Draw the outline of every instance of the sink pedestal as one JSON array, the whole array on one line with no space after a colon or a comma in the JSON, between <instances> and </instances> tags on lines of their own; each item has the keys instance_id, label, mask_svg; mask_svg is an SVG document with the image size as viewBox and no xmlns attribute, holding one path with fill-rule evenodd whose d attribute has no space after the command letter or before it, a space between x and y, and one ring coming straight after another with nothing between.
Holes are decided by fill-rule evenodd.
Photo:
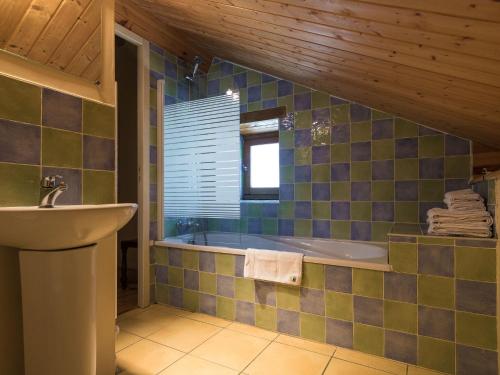
<instances>
[{"instance_id":1,"label":"sink pedestal","mask_svg":"<svg viewBox=\"0 0 500 375\"><path fill-rule=\"evenodd\" d=\"M25 374L78 375L96 375L96 244L75 249L56 251L23 250L19 251L21 278Z\"/></svg>"}]
</instances>

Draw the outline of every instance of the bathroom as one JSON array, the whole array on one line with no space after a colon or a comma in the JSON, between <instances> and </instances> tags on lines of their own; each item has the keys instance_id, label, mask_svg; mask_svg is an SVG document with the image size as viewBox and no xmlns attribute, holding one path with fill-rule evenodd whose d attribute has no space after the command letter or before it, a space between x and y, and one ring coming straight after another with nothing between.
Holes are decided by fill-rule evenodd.
<instances>
[{"instance_id":1,"label":"bathroom","mask_svg":"<svg viewBox=\"0 0 500 375\"><path fill-rule=\"evenodd\" d=\"M0 1L0 230L1 374L241 374L480 375L498 374L498 247L495 218L500 162L499 112L500 92L500 4L486 0L428 3L413 1L177 1L96 0L70 1Z\"/></svg>"}]
</instances>

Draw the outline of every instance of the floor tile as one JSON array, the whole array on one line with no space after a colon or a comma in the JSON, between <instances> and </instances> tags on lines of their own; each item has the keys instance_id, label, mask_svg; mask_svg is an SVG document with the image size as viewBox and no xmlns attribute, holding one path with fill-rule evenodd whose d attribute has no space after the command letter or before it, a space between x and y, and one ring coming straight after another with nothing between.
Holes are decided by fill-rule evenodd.
<instances>
[{"instance_id":1,"label":"floor tile","mask_svg":"<svg viewBox=\"0 0 500 375\"><path fill-rule=\"evenodd\" d=\"M124 313L118 315L117 320L119 322L128 318L133 317L141 313L142 312L146 311L151 308L149 307L145 309L139 309L141 308L131 310Z\"/></svg>"},{"instance_id":2,"label":"floor tile","mask_svg":"<svg viewBox=\"0 0 500 375\"><path fill-rule=\"evenodd\" d=\"M398 362L380 357L342 348L338 348L333 357L347 361L363 365L397 375L405 375L406 373L407 365L403 363Z\"/></svg>"},{"instance_id":3,"label":"floor tile","mask_svg":"<svg viewBox=\"0 0 500 375\"><path fill-rule=\"evenodd\" d=\"M224 329L194 350L191 354L236 370L241 371L269 344L268 340L226 329Z\"/></svg>"},{"instance_id":4,"label":"floor tile","mask_svg":"<svg viewBox=\"0 0 500 375\"><path fill-rule=\"evenodd\" d=\"M136 317L131 317L126 319L125 319L118 322L121 331L125 331L142 337L145 337L161 329L164 326L156 321L151 321L140 319Z\"/></svg>"},{"instance_id":5,"label":"floor tile","mask_svg":"<svg viewBox=\"0 0 500 375\"><path fill-rule=\"evenodd\" d=\"M184 352L189 352L213 335L218 332L221 328L213 325L188 319L181 317L175 316L158 331L149 336L148 339Z\"/></svg>"},{"instance_id":6,"label":"floor tile","mask_svg":"<svg viewBox=\"0 0 500 375\"><path fill-rule=\"evenodd\" d=\"M409 365L411 366L408 366L408 375L443 375L444 373L428 369L414 366Z\"/></svg>"},{"instance_id":7,"label":"floor tile","mask_svg":"<svg viewBox=\"0 0 500 375\"><path fill-rule=\"evenodd\" d=\"M236 322L231 324L226 328L236 331L250 335L262 338L268 340L274 340L278 335L278 333L256 327L249 325Z\"/></svg>"},{"instance_id":8,"label":"floor tile","mask_svg":"<svg viewBox=\"0 0 500 375\"><path fill-rule=\"evenodd\" d=\"M203 375L235 375L239 373L234 370L228 368L190 355L185 356L166 369L158 375L186 375L190 374Z\"/></svg>"},{"instance_id":9,"label":"floor tile","mask_svg":"<svg viewBox=\"0 0 500 375\"><path fill-rule=\"evenodd\" d=\"M265 375L269 374L280 375L309 375L322 374L331 357L275 342L273 342L256 358L244 372L250 375Z\"/></svg>"},{"instance_id":10,"label":"floor tile","mask_svg":"<svg viewBox=\"0 0 500 375\"><path fill-rule=\"evenodd\" d=\"M191 314L191 312L189 311L180 309L172 306L166 305L156 304L152 304L149 309L170 314L181 316L183 316Z\"/></svg>"},{"instance_id":11,"label":"floor tile","mask_svg":"<svg viewBox=\"0 0 500 375\"><path fill-rule=\"evenodd\" d=\"M206 314L200 313L191 313L189 314L184 316L184 317L198 321L218 326L224 328L228 326L233 322L226 320Z\"/></svg>"},{"instance_id":12,"label":"floor tile","mask_svg":"<svg viewBox=\"0 0 500 375\"><path fill-rule=\"evenodd\" d=\"M281 334L275 341L284 344L296 347L302 349L311 351L317 353L330 356L335 352L336 348L335 346L307 340L291 336Z\"/></svg>"},{"instance_id":13,"label":"floor tile","mask_svg":"<svg viewBox=\"0 0 500 375\"><path fill-rule=\"evenodd\" d=\"M115 352L117 352L141 340L142 338L138 336L131 334L127 332L121 331L118 335L116 339L115 346Z\"/></svg>"},{"instance_id":14,"label":"floor tile","mask_svg":"<svg viewBox=\"0 0 500 375\"><path fill-rule=\"evenodd\" d=\"M184 353L147 340L143 340L124 349L117 354L117 366L129 373L137 375L142 375L157 374L183 356Z\"/></svg>"},{"instance_id":15,"label":"floor tile","mask_svg":"<svg viewBox=\"0 0 500 375\"><path fill-rule=\"evenodd\" d=\"M387 375L388 373L380 370L349 362L337 358L333 358L324 373L324 375Z\"/></svg>"}]
</instances>

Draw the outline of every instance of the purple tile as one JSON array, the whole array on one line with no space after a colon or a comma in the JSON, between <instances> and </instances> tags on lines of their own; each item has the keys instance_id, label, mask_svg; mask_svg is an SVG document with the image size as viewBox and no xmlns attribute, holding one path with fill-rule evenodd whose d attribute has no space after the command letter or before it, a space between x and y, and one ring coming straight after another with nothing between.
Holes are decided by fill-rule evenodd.
<instances>
[{"instance_id":1,"label":"purple tile","mask_svg":"<svg viewBox=\"0 0 500 375\"><path fill-rule=\"evenodd\" d=\"M44 87L42 95L42 125L44 126L80 132L82 131L82 99L45 88Z\"/></svg>"},{"instance_id":2,"label":"purple tile","mask_svg":"<svg viewBox=\"0 0 500 375\"><path fill-rule=\"evenodd\" d=\"M442 179L444 176L444 158L425 158L423 159L419 159L419 179Z\"/></svg>"},{"instance_id":3,"label":"purple tile","mask_svg":"<svg viewBox=\"0 0 500 375\"><path fill-rule=\"evenodd\" d=\"M219 94L220 90L220 79L214 79L216 80L212 80L208 81L207 88L208 96L214 96Z\"/></svg>"},{"instance_id":4,"label":"purple tile","mask_svg":"<svg viewBox=\"0 0 500 375\"><path fill-rule=\"evenodd\" d=\"M418 201L418 181L395 181L395 197L396 201Z\"/></svg>"},{"instance_id":5,"label":"purple tile","mask_svg":"<svg viewBox=\"0 0 500 375\"><path fill-rule=\"evenodd\" d=\"M243 277L244 275L244 264L245 256L240 255L236 255L235 258L235 276L238 277Z\"/></svg>"},{"instance_id":6,"label":"purple tile","mask_svg":"<svg viewBox=\"0 0 500 375\"><path fill-rule=\"evenodd\" d=\"M186 84L179 82L177 84L177 97L180 102L189 101L189 86Z\"/></svg>"},{"instance_id":7,"label":"purple tile","mask_svg":"<svg viewBox=\"0 0 500 375\"><path fill-rule=\"evenodd\" d=\"M71 205L82 204L82 174L81 170L75 169L58 168L46 167L42 167L42 176L51 176L58 175L62 176L68 188L67 191L58 198L57 203L59 205Z\"/></svg>"},{"instance_id":8,"label":"purple tile","mask_svg":"<svg viewBox=\"0 0 500 375\"><path fill-rule=\"evenodd\" d=\"M295 177L294 181L297 182L310 182L311 180L311 166L307 165L303 166L295 166Z\"/></svg>"},{"instance_id":9,"label":"purple tile","mask_svg":"<svg viewBox=\"0 0 500 375\"><path fill-rule=\"evenodd\" d=\"M248 112L248 105L246 104L242 104L244 105L240 105L240 113L244 113Z\"/></svg>"},{"instance_id":10,"label":"purple tile","mask_svg":"<svg viewBox=\"0 0 500 375\"><path fill-rule=\"evenodd\" d=\"M177 64L174 63L168 60L165 60L165 73L166 77L169 77L175 80L177 80Z\"/></svg>"},{"instance_id":11,"label":"purple tile","mask_svg":"<svg viewBox=\"0 0 500 375\"><path fill-rule=\"evenodd\" d=\"M277 80L277 78L273 76L263 73L262 74L262 83L272 82Z\"/></svg>"},{"instance_id":12,"label":"purple tile","mask_svg":"<svg viewBox=\"0 0 500 375\"><path fill-rule=\"evenodd\" d=\"M159 266L157 265L155 269L156 281L160 283L167 284L168 282L168 267L164 266Z\"/></svg>"},{"instance_id":13,"label":"purple tile","mask_svg":"<svg viewBox=\"0 0 500 375\"><path fill-rule=\"evenodd\" d=\"M164 75L162 73L153 71L154 70L150 70L150 88L157 89L157 81L160 80L164 79Z\"/></svg>"},{"instance_id":14,"label":"purple tile","mask_svg":"<svg viewBox=\"0 0 500 375\"><path fill-rule=\"evenodd\" d=\"M337 124L332 126L331 131L331 143L333 144L344 143L348 143L350 140L350 129L349 124Z\"/></svg>"},{"instance_id":15,"label":"purple tile","mask_svg":"<svg viewBox=\"0 0 500 375\"><path fill-rule=\"evenodd\" d=\"M294 109L297 111L307 110L311 109L311 93L309 92L305 92L307 93L303 93L294 95Z\"/></svg>"},{"instance_id":16,"label":"purple tile","mask_svg":"<svg viewBox=\"0 0 500 375\"><path fill-rule=\"evenodd\" d=\"M240 300L236 301L236 309L235 320L241 323L252 325L255 325L255 306L252 302L238 301Z\"/></svg>"},{"instance_id":17,"label":"purple tile","mask_svg":"<svg viewBox=\"0 0 500 375\"><path fill-rule=\"evenodd\" d=\"M351 182L351 200L354 201L370 201L371 199L371 182L365 181L363 182Z\"/></svg>"},{"instance_id":18,"label":"purple tile","mask_svg":"<svg viewBox=\"0 0 500 375\"><path fill-rule=\"evenodd\" d=\"M282 200L287 200L289 201L294 200L294 184L281 184L279 190L279 199Z\"/></svg>"},{"instance_id":19,"label":"purple tile","mask_svg":"<svg viewBox=\"0 0 500 375\"><path fill-rule=\"evenodd\" d=\"M222 75L224 76L233 74L234 66L232 63L225 61L223 61L220 65L220 70Z\"/></svg>"},{"instance_id":20,"label":"purple tile","mask_svg":"<svg viewBox=\"0 0 500 375\"><path fill-rule=\"evenodd\" d=\"M350 202L348 201L333 201L335 202L331 202L331 219L338 220L349 220L350 218Z\"/></svg>"},{"instance_id":21,"label":"purple tile","mask_svg":"<svg viewBox=\"0 0 500 375\"><path fill-rule=\"evenodd\" d=\"M404 138L400 139L395 139L395 155L396 159L409 158L414 158L418 157L418 138Z\"/></svg>"},{"instance_id":22,"label":"purple tile","mask_svg":"<svg viewBox=\"0 0 500 375\"><path fill-rule=\"evenodd\" d=\"M154 127L157 127L157 114L156 109L152 108L150 108L150 113L149 111L150 119L150 125Z\"/></svg>"},{"instance_id":23,"label":"purple tile","mask_svg":"<svg viewBox=\"0 0 500 375\"><path fill-rule=\"evenodd\" d=\"M183 292L182 288L173 287L169 287L168 289L169 297L169 304L174 306L177 307L182 308L183 306Z\"/></svg>"},{"instance_id":24,"label":"purple tile","mask_svg":"<svg viewBox=\"0 0 500 375\"><path fill-rule=\"evenodd\" d=\"M293 91L293 83L289 81L283 80L278 80L277 85L278 93L278 97L286 96L288 95L292 95Z\"/></svg>"},{"instance_id":25,"label":"purple tile","mask_svg":"<svg viewBox=\"0 0 500 375\"><path fill-rule=\"evenodd\" d=\"M445 182L445 192L470 188L470 186L467 179L446 179Z\"/></svg>"},{"instance_id":26,"label":"purple tile","mask_svg":"<svg viewBox=\"0 0 500 375\"><path fill-rule=\"evenodd\" d=\"M312 116L313 124L315 123L328 124L329 127L330 125L330 109L328 108L322 108L320 109L316 109L312 111Z\"/></svg>"},{"instance_id":27,"label":"purple tile","mask_svg":"<svg viewBox=\"0 0 500 375\"><path fill-rule=\"evenodd\" d=\"M394 132L393 119L384 119L382 120L374 120L372 123L372 139L386 139L393 138L394 136Z\"/></svg>"},{"instance_id":28,"label":"purple tile","mask_svg":"<svg viewBox=\"0 0 500 375\"><path fill-rule=\"evenodd\" d=\"M278 234L281 236L293 236L294 234L294 222L293 220L285 219L281 219L279 220L278 221Z\"/></svg>"},{"instance_id":29,"label":"purple tile","mask_svg":"<svg viewBox=\"0 0 500 375\"><path fill-rule=\"evenodd\" d=\"M433 129L423 126L420 125L418 129L419 129L419 136L434 135L442 134L442 133Z\"/></svg>"},{"instance_id":30,"label":"purple tile","mask_svg":"<svg viewBox=\"0 0 500 375\"><path fill-rule=\"evenodd\" d=\"M360 323L376 326L383 327L383 301L379 299L370 298L354 295L354 299L353 303L354 309L354 321Z\"/></svg>"},{"instance_id":31,"label":"purple tile","mask_svg":"<svg viewBox=\"0 0 500 375\"><path fill-rule=\"evenodd\" d=\"M418 312L418 331L419 335L423 335L445 340L454 341L455 337L455 311L432 308L419 305Z\"/></svg>"},{"instance_id":32,"label":"purple tile","mask_svg":"<svg viewBox=\"0 0 500 375\"><path fill-rule=\"evenodd\" d=\"M332 237L330 232L331 228L330 221L328 220L313 220L313 237L324 238L328 238Z\"/></svg>"},{"instance_id":33,"label":"purple tile","mask_svg":"<svg viewBox=\"0 0 500 375\"><path fill-rule=\"evenodd\" d=\"M468 155L470 152L470 141L457 137L447 134L445 137L445 155L449 156L452 155Z\"/></svg>"},{"instance_id":34,"label":"purple tile","mask_svg":"<svg viewBox=\"0 0 500 375\"><path fill-rule=\"evenodd\" d=\"M115 141L113 140L84 135L83 138L83 167L86 169L109 170L115 170Z\"/></svg>"},{"instance_id":35,"label":"purple tile","mask_svg":"<svg viewBox=\"0 0 500 375\"><path fill-rule=\"evenodd\" d=\"M233 77L233 83L235 88L246 88L247 86L247 73L245 72L241 72L243 73L238 74Z\"/></svg>"},{"instance_id":36,"label":"purple tile","mask_svg":"<svg viewBox=\"0 0 500 375\"><path fill-rule=\"evenodd\" d=\"M155 183L149 185L149 191L150 201L153 202L157 202L157 184Z\"/></svg>"},{"instance_id":37,"label":"purple tile","mask_svg":"<svg viewBox=\"0 0 500 375\"><path fill-rule=\"evenodd\" d=\"M456 309L458 310L487 315L496 315L496 284L483 282L460 280L456 279Z\"/></svg>"},{"instance_id":38,"label":"purple tile","mask_svg":"<svg viewBox=\"0 0 500 375\"><path fill-rule=\"evenodd\" d=\"M234 277L217 274L217 295L219 295L230 298L234 298Z\"/></svg>"},{"instance_id":39,"label":"purple tile","mask_svg":"<svg viewBox=\"0 0 500 375\"><path fill-rule=\"evenodd\" d=\"M313 146L312 149L312 164L325 164L330 163L330 147L331 146L328 145L324 146Z\"/></svg>"},{"instance_id":40,"label":"purple tile","mask_svg":"<svg viewBox=\"0 0 500 375\"><path fill-rule=\"evenodd\" d=\"M325 269L325 289L346 293L352 293L352 268L339 266L327 265Z\"/></svg>"},{"instance_id":41,"label":"purple tile","mask_svg":"<svg viewBox=\"0 0 500 375\"><path fill-rule=\"evenodd\" d=\"M295 204L294 217L298 219L311 219L311 202L307 201L298 201L300 202L295 202Z\"/></svg>"},{"instance_id":42,"label":"purple tile","mask_svg":"<svg viewBox=\"0 0 500 375\"><path fill-rule=\"evenodd\" d=\"M371 120L371 109L362 105L356 103L352 103L350 106L350 114L351 122L357 122Z\"/></svg>"},{"instance_id":43,"label":"purple tile","mask_svg":"<svg viewBox=\"0 0 500 375\"><path fill-rule=\"evenodd\" d=\"M348 181L350 178L350 164L348 163L340 163L338 164L332 164L331 167L331 180L334 181Z\"/></svg>"},{"instance_id":44,"label":"purple tile","mask_svg":"<svg viewBox=\"0 0 500 375\"><path fill-rule=\"evenodd\" d=\"M282 149L279 151L280 165L280 166L293 165L294 163L294 150L292 149Z\"/></svg>"},{"instance_id":45,"label":"purple tile","mask_svg":"<svg viewBox=\"0 0 500 375\"><path fill-rule=\"evenodd\" d=\"M345 348L352 349L353 345L353 326L352 322L345 321L326 318L326 341L328 344L337 345Z\"/></svg>"},{"instance_id":46,"label":"purple tile","mask_svg":"<svg viewBox=\"0 0 500 375\"><path fill-rule=\"evenodd\" d=\"M372 202L372 221L384 221L389 222L394 221L394 202Z\"/></svg>"},{"instance_id":47,"label":"purple tile","mask_svg":"<svg viewBox=\"0 0 500 375\"><path fill-rule=\"evenodd\" d=\"M406 363L415 364L417 363L417 336L399 332L387 330L386 329L384 333L385 335L384 339L385 343L385 357L389 358Z\"/></svg>"},{"instance_id":48,"label":"purple tile","mask_svg":"<svg viewBox=\"0 0 500 375\"><path fill-rule=\"evenodd\" d=\"M351 240L367 241L371 240L371 224L372 223L368 222L353 221L352 223L351 221Z\"/></svg>"},{"instance_id":49,"label":"purple tile","mask_svg":"<svg viewBox=\"0 0 500 375\"><path fill-rule=\"evenodd\" d=\"M380 161L372 161L372 180L390 180L394 179L394 160L382 160Z\"/></svg>"},{"instance_id":50,"label":"purple tile","mask_svg":"<svg viewBox=\"0 0 500 375\"><path fill-rule=\"evenodd\" d=\"M40 165L41 130L39 126L27 125L12 121L0 119L0 162L5 162L29 164L33 164Z\"/></svg>"},{"instance_id":51,"label":"purple tile","mask_svg":"<svg viewBox=\"0 0 500 375\"><path fill-rule=\"evenodd\" d=\"M277 309L277 328L278 332L279 332L291 335L300 336L300 326L299 313L294 311L290 311L281 309Z\"/></svg>"},{"instance_id":52,"label":"purple tile","mask_svg":"<svg viewBox=\"0 0 500 375\"><path fill-rule=\"evenodd\" d=\"M345 100L334 96L330 96L330 104L332 105L336 105L349 104L349 102Z\"/></svg>"},{"instance_id":53,"label":"purple tile","mask_svg":"<svg viewBox=\"0 0 500 375\"><path fill-rule=\"evenodd\" d=\"M351 143L351 160L354 161L367 161L371 160L371 142L359 142L355 143Z\"/></svg>"},{"instance_id":54,"label":"purple tile","mask_svg":"<svg viewBox=\"0 0 500 375\"><path fill-rule=\"evenodd\" d=\"M413 303L417 303L417 279L416 275L412 275L408 274L392 272L384 272L384 298L386 299L399 301Z\"/></svg>"},{"instance_id":55,"label":"purple tile","mask_svg":"<svg viewBox=\"0 0 500 375\"><path fill-rule=\"evenodd\" d=\"M154 240L158 239L157 227L157 223L154 221L150 221L149 231L149 235L151 240Z\"/></svg>"},{"instance_id":56,"label":"purple tile","mask_svg":"<svg viewBox=\"0 0 500 375\"><path fill-rule=\"evenodd\" d=\"M426 223L427 217L427 212L429 209L436 208L446 208L446 206L442 201L440 202L419 202L419 222L422 223Z\"/></svg>"},{"instance_id":57,"label":"purple tile","mask_svg":"<svg viewBox=\"0 0 500 375\"><path fill-rule=\"evenodd\" d=\"M456 375L498 375L498 359L497 352L456 344Z\"/></svg>"},{"instance_id":58,"label":"purple tile","mask_svg":"<svg viewBox=\"0 0 500 375\"><path fill-rule=\"evenodd\" d=\"M202 293L200 293L199 296L199 309L201 313L203 313L214 316L216 315L216 298L215 296Z\"/></svg>"},{"instance_id":59,"label":"purple tile","mask_svg":"<svg viewBox=\"0 0 500 375\"><path fill-rule=\"evenodd\" d=\"M276 285L273 283L263 281L255 280L255 299L256 303L272 306L276 306Z\"/></svg>"},{"instance_id":60,"label":"purple tile","mask_svg":"<svg viewBox=\"0 0 500 375\"><path fill-rule=\"evenodd\" d=\"M151 144L149 148L150 160L150 164L157 164L157 147L152 145Z\"/></svg>"},{"instance_id":61,"label":"purple tile","mask_svg":"<svg viewBox=\"0 0 500 375\"><path fill-rule=\"evenodd\" d=\"M295 138L294 136L295 142L295 147L306 147L311 146L311 130L309 129L299 129L295 130Z\"/></svg>"},{"instance_id":62,"label":"purple tile","mask_svg":"<svg viewBox=\"0 0 500 375\"><path fill-rule=\"evenodd\" d=\"M165 95L165 105L169 105L177 103L177 102L176 98L168 95ZM154 115L155 120L154 120L156 125L156 112L153 108L150 113L150 120ZM217 93L214 94L217 95Z\"/></svg>"},{"instance_id":63,"label":"purple tile","mask_svg":"<svg viewBox=\"0 0 500 375\"><path fill-rule=\"evenodd\" d=\"M194 290L198 290L199 288L199 272L194 270L186 269L184 269L184 288Z\"/></svg>"},{"instance_id":64,"label":"purple tile","mask_svg":"<svg viewBox=\"0 0 500 375\"><path fill-rule=\"evenodd\" d=\"M199 255L199 265L200 271L215 273L215 254L210 252L200 252Z\"/></svg>"},{"instance_id":65,"label":"purple tile","mask_svg":"<svg viewBox=\"0 0 500 375\"><path fill-rule=\"evenodd\" d=\"M262 222L260 218L248 218L248 233L251 234L261 234L262 232Z\"/></svg>"},{"instance_id":66,"label":"purple tile","mask_svg":"<svg viewBox=\"0 0 500 375\"><path fill-rule=\"evenodd\" d=\"M300 290L300 306L301 312L311 313L318 315L325 315L325 309L324 292L323 290L311 289L302 287Z\"/></svg>"},{"instance_id":67,"label":"purple tile","mask_svg":"<svg viewBox=\"0 0 500 375\"><path fill-rule=\"evenodd\" d=\"M276 218L278 213L278 204L276 203L266 203L262 204L262 216L268 218Z\"/></svg>"},{"instance_id":68,"label":"purple tile","mask_svg":"<svg viewBox=\"0 0 500 375\"><path fill-rule=\"evenodd\" d=\"M169 266L183 267L182 254L182 250L176 249L169 249L168 254L168 262Z\"/></svg>"},{"instance_id":69,"label":"purple tile","mask_svg":"<svg viewBox=\"0 0 500 375\"><path fill-rule=\"evenodd\" d=\"M418 273L428 274L432 275L454 277L454 257L453 246L432 245L418 244Z\"/></svg>"},{"instance_id":70,"label":"purple tile","mask_svg":"<svg viewBox=\"0 0 500 375\"><path fill-rule=\"evenodd\" d=\"M262 103L262 108L265 109L275 108L278 107L277 103L277 99L267 99L269 100L264 100Z\"/></svg>"},{"instance_id":71,"label":"purple tile","mask_svg":"<svg viewBox=\"0 0 500 375\"><path fill-rule=\"evenodd\" d=\"M260 101L261 99L261 87L260 85L258 86L253 86L248 88L248 101L249 103L252 102Z\"/></svg>"},{"instance_id":72,"label":"purple tile","mask_svg":"<svg viewBox=\"0 0 500 375\"><path fill-rule=\"evenodd\" d=\"M312 186L312 199L316 201L330 201L330 183L313 183Z\"/></svg>"}]
</instances>

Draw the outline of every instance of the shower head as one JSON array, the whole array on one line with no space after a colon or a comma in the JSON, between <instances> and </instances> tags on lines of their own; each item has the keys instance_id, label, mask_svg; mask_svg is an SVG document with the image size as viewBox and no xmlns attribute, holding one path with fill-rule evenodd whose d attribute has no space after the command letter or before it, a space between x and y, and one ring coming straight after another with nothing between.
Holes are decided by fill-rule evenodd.
<instances>
[{"instance_id":1,"label":"shower head","mask_svg":"<svg viewBox=\"0 0 500 375\"><path fill-rule=\"evenodd\" d=\"M197 56L196 55L193 61L193 69L191 73L191 74L186 75L185 78L190 81L193 82L197 75L197 74L199 67L203 60L201 57Z\"/></svg>"}]
</instances>

